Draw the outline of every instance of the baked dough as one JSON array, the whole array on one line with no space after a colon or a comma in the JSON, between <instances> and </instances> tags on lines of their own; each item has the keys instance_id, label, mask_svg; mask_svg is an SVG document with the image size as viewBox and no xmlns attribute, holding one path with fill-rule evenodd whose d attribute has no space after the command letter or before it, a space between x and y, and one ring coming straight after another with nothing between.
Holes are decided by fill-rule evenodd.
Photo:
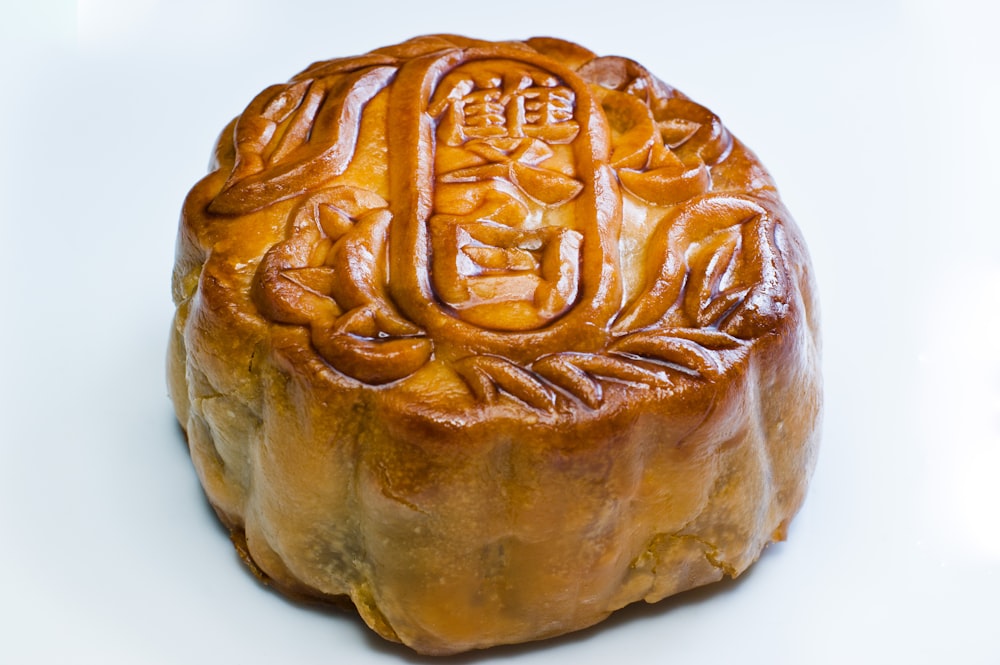
<instances>
[{"instance_id":1,"label":"baked dough","mask_svg":"<svg viewBox=\"0 0 1000 665\"><path fill-rule=\"evenodd\" d=\"M266 582L295 597L350 599L372 630L425 654L443 654L544 638L590 626L637 599L652 601L744 571L770 542L780 540L802 502L816 456L821 402L818 331L812 275L804 243L765 169L713 114L626 58L598 56L575 44L550 38L494 43L448 35L422 37L363 55L315 63L289 82L265 89L221 134L209 174L192 189L183 208L172 290L177 308L168 359L170 392L204 490L247 564Z\"/></svg>"}]
</instances>

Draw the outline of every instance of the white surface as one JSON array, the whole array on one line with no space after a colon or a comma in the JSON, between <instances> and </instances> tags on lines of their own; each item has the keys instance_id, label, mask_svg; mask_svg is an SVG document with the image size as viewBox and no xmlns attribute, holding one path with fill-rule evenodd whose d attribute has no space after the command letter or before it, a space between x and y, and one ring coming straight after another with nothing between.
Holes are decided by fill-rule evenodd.
<instances>
[{"instance_id":1,"label":"white surface","mask_svg":"<svg viewBox=\"0 0 1000 665\"><path fill-rule=\"evenodd\" d=\"M596 629L538 645L499 649L446 662L875 663L997 663L1000 584L1000 224L996 202L1000 171L997 10L988 2L763 2L570 2L425 3L396 1L335 3L83 0L72 2L5 2L0 10L0 346L7 356L0 373L0 663L392 663L424 661L381 641L348 614L298 607L259 587L243 569L203 500L166 396L162 361L172 307L168 286L177 216L184 193L204 172L212 142L224 124L267 84L283 81L314 60L359 53L424 32L460 32L494 39L551 34L579 41L599 53L629 55L712 109L768 165L810 245L819 278L825 333L826 413L823 449L810 494L789 535L741 579L650 607L631 607Z\"/></svg>"}]
</instances>

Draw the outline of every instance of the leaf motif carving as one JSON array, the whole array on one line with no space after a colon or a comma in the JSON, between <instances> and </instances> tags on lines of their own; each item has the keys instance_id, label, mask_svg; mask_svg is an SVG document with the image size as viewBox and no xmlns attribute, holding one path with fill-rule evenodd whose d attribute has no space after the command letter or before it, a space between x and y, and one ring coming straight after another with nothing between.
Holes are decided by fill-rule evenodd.
<instances>
[{"instance_id":1,"label":"leaf motif carving","mask_svg":"<svg viewBox=\"0 0 1000 665\"><path fill-rule=\"evenodd\" d=\"M746 344L741 340L718 330L695 328L665 328L634 333L613 342L605 353L562 352L542 357L531 366L531 370L546 381L578 399L589 408L598 409L603 402L605 394L602 382L609 381L651 388L673 389L681 379L710 380L724 373L723 355L739 350Z\"/></svg>"},{"instance_id":2,"label":"leaf motif carving","mask_svg":"<svg viewBox=\"0 0 1000 665\"><path fill-rule=\"evenodd\" d=\"M648 388L656 387L669 388L674 386L666 367L657 367L640 359L618 354L562 352L542 357L532 365L532 370L549 382L578 399L589 408L596 409L603 403L604 391L601 381L610 381Z\"/></svg>"},{"instance_id":3,"label":"leaf motif carving","mask_svg":"<svg viewBox=\"0 0 1000 665\"><path fill-rule=\"evenodd\" d=\"M646 283L639 297L626 307L614 325L615 333L624 334L661 324L669 312L672 316L680 300L680 314L690 325L709 327L721 325L740 307L759 278L763 250L758 236L760 227L772 224L766 210L754 201L736 196L709 194L671 212L660 221L646 254Z\"/></svg>"},{"instance_id":4,"label":"leaf motif carving","mask_svg":"<svg viewBox=\"0 0 1000 665\"><path fill-rule=\"evenodd\" d=\"M749 289L740 283L738 272L742 251L742 229L740 225L735 225L719 231L700 242L692 244L686 252L686 262L689 267L688 283L684 296L684 307L690 318L700 327L716 327L722 320L746 295Z\"/></svg>"},{"instance_id":5,"label":"leaf motif carving","mask_svg":"<svg viewBox=\"0 0 1000 665\"><path fill-rule=\"evenodd\" d=\"M587 372L574 362L574 354L560 353L544 357L533 364L532 369L541 376L553 384L578 398L589 408L596 409L601 405L603 398L603 391L599 382Z\"/></svg>"},{"instance_id":6,"label":"leaf motif carving","mask_svg":"<svg viewBox=\"0 0 1000 665\"><path fill-rule=\"evenodd\" d=\"M659 331L653 332L638 332L618 340L609 348L616 352L629 354L675 366L701 378L711 378L721 373L722 368L718 359L712 352L693 341L685 338L665 336Z\"/></svg>"},{"instance_id":7,"label":"leaf motif carving","mask_svg":"<svg viewBox=\"0 0 1000 665\"><path fill-rule=\"evenodd\" d=\"M431 356L432 346L429 340L421 337L380 339L358 336L318 322L312 326L312 342L324 359L343 374L372 385L380 385L406 377L427 363Z\"/></svg>"},{"instance_id":8,"label":"leaf motif carving","mask_svg":"<svg viewBox=\"0 0 1000 665\"><path fill-rule=\"evenodd\" d=\"M748 291L736 308L727 315L719 327L726 332L737 337L748 339L774 327L789 307L788 279L784 274L778 244L782 231L771 219L764 217L744 229L744 246L748 259L744 264L751 268L743 278L743 283L749 285Z\"/></svg>"},{"instance_id":9,"label":"leaf motif carving","mask_svg":"<svg viewBox=\"0 0 1000 665\"><path fill-rule=\"evenodd\" d=\"M566 176L554 170L541 168L517 162L513 162L510 169L511 180L531 197L547 205L553 206L562 204L575 198L583 188L583 184L578 180Z\"/></svg>"},{"instance_id":10,"label":"leaf motif carving","mask_svg":"<svg viewBox=\"0 0 1000 665\"><path fill-rule=\"evenodd\" d=\"M545 411L551 409L555 403L555 392L530 372L500 356L469 356L454 363L455 370L467 384L478 400L494 404L498 399L502 391L533 408Z\"/></svg>"},{"instance_id":11,"label":"leaf motif carving","mask_svg":"<svg viewBox=\"0 0 1000 665\"><path fill-rule=\"evenodd\" d=\"M657 114L665 140L682 158L695 155L709 166L719 163L729 154L733 145L733 138L716 114L691 100L680 97L672 97L667 102L663 111ZM697 129L690 131L696 123Z\"/></svg>"},{"instance_id":12,"label":"leaf motif carving","mask_svg":"<svg viewBox=\"0 0 1000 665\"><path fill-rule=\"evenodd\" d=\"M338 278L334 269L325 267L308 267L283 271L282 276L309 292L319 296L327 296L331 291L336 283Z\"/></svg>"},{"instance_id":13,"label":"leaf motif carving","mask_svg":"<svg viewBox=\"0 0 1000 665\"><path fill-rule=\"evenodd\" d=\"M377 66L346 74L343 78L306 79L268 88L254 99L238 120L235 127L236 161L229 179L208 208L213 212L223 214L245 214L293 197L320 186L345 170L354 155L363 108L395 76L395 67Z\"/></svg>"},{"instance_id":14,"label":"leaf motif carving","mask_svg":"<svg viewBox=\"0 0 1000 665\"><path fill-rule=\"evenodd\" d=\"M576 356L573 363L595 378L607 379L627 383L649 386L671 386L672 384L663 368L653 368L640 362L635 359L613 354L570 354Z\"/></svg>"},{"instance_id":15,"label":"leaf motif carving","mask_svg":"<svg viewBox=\"0 0 1000 665\"><path fill-rule=\"evenodd\" d=\"M704 163L698 159L683 161L674 157L671 163L646 170L635 170L623 169L618 172L619 178L626 189L646 201L659 205L670 205L682 202L709 190L711 185L711 177Z\"/></svg>"},{"instance_id":16,"label":"leaf motif carving","mask_svg":"<svg viewBox=\"0 0 1000 665\"><path fill-rule=\"evenodd\" d=\"M420 328L399 315L386 294L378 256L384 254L386 230L391 218L386 202L376 194L350 186L341 186L320 191L304 201L292 214L288 239L272 247L263 258L257 272L254 288L255 298L262 315L278 323L308 326L313 347L326 362L342 373L363 382L378 385L409 376L429 361L434 346Z\"/></svg>"}]
</instances>

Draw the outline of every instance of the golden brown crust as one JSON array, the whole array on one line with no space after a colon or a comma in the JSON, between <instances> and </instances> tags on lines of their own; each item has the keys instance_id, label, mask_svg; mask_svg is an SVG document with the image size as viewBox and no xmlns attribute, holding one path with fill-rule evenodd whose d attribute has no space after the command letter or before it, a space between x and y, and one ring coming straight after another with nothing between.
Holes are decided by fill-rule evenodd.
<instances>
[{"instance_id":1,"label":"golden brown crust","mask_svg":"<svg viewBox=\"0 0 1000 665\"><path fill-rule=\"evenodd\" d=\"M820 404L818 325L807 252L765 169L714 115L625 58L599 57L580 46L548 37L500 44L436 34L352 58L315 63L288 83L264 90L221 135L212 172L193 188L183 210L174 282L177 311L168 360L171 394L207 494L248 563L287 592L326 598L348 595L373 630L425 653L447 653L555 635L591 625L629 602L659 598L745 570L799 510L815 458Z\"/></svg>"}]
</instances>

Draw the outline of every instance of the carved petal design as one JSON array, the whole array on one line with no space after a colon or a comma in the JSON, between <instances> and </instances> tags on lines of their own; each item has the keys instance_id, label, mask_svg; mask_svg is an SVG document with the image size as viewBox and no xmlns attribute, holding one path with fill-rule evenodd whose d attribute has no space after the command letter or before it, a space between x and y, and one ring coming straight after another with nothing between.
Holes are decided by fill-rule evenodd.
<instances>
[{"instance_id":1,"label":"carved petal design","mask_svg":"<svg viewBox=\"0 0 1000 665\"><path fill-rule=\"evenodd\" d=\"M717 358L711 352L692 340L667 336L659 331L635 333L619 340L610 347L612 351L630 354L680 367L698 376L706 378L713 377L721 373L721 366Z\"/></svg>"},{"instance_id":2,"label":"carved petal design","mask_svg":"<svg viewBox=\"0 0 1000 665\"><path fill-rule=\"evenodd\" d=\"M522 190L533 198L547 205L557 205L570 201L578 195L584 186L581 182L553 170L533 166L519 162L513 162L511 169L512 179Z\"/></svg>"},{"instance_id":3,"label":"carved petal design","mask_svg":"<svg viewBox=\"0 0 1000 665\"><path fill-rule=\"evenodd\" d=\"M593 354L579 354L577 365L592 375L612 380L649 386L658 385L666 387L673 385L664 369L638 362L634 359L621 356Z\"/></svg>"},{"instance_id":4,"label":"carved petal design","mask_svg":"<svg viewBox=\"0 0 1000 665\"><path fill-rule=\"evenodd\" d=\"M391 219L384 200L376 194L348 186L319 191L293 211L289 237L269 250L261 262L255 285L255 296L262 313L275 322L310 326L313 347L329 364L344 374L373 385L382 384L408 376L429 361L433 348L430 340L420 335L421 329L398 314L384 292L383 267L387 229Z\"/></svg>"},{"instance_id":5,"label":"carved petal design","mask_svg":"<svg viewBox=\"0 0 1000 665\"><path fill-rule=\"evenodd\" d=\"M313 328L312 341L321 355L334 367L342 373L369 384L379 385L407 377L429 361L432 350L431 342L425 338L393 338L385 340L362 337L339 330L334 326L326 327L320 325Z\"/></svg>"},{"instance_id":6,"label":"carved petal design","mask_svg":"<svg viewBox=\"0 0 1000 665\"><path fill-rule=\"evenodd\" d=\"M355 57L338 58L314 63L292 78L292 82L299 81L312 80L339 75L347 74L379 66L399 66L399 59L384 53L372 52L363 56Z\"/></svg>"},{"instance_id":7,"label":"carved petal design","mask_svg":"<svg viewBox=\"0 0 1000 665\"><path fill-rule=\"evenodd\" d=\"M535 363L531 368L538 374L555 385L578 398L587 406L592 409L597 409L601 404L603 397L603 392L600 383L573 361L576 354L561 353L544 357Z\"/></svg>"},{"instance_id":8,"label":"carved petal design","mask_svg":"<svg viewBox=\"0 0 1000 665\"><path fill-rule=\"evenodd\" d=\"M397 314L383 291L379 257L384 253L388 227L391 217L387 210L381 209L363 216L349 232L345 234L331 250L329 262L340 278L332 283L330 292L339 305L346 309L365 306L371 309L386 332L396 335L411 335L419 332L419 328Z\"/></svg>"},{"instance_id":9,"label":"carved petal design","mask_svg":"<svg viewBox=\"0 0 1000 665\"><path fill-rule=\"evenodd\" d=\"M502 390L523 403L540 410L549 410L555 403L555 393L532 373L505 359L497 356L470 356L455 363L454 367L458 374L468 385L477 399L491 403L497 401Z\"/></svg>"},{"instance_id":10,"label":"carved petal design","mask_svg":"<svg viewBox=\"0 0 1000 665\"><path fill-rule=\"evenodd\" d=\"M320 185L345 170L354 154L362 111L369 100L382 89L395 73L393 67L375 67L347 75L345 80L336 79L302 80L283 86L271 86L254 100L237 122L235 130L236 163L227 183L209 206L212 212L226 214L245 214L293 197Z\"/></svg>"},{"instance_id":11,"label":"carved petal design","mask_svg":"<svg viewBox=\"0 0 1000 665\"><path fill-rule=\"evenodd\" d=\"M645 201L659 205L670 205L684 201L704 193L710 189L711 178L708 170L700 159L689 159L685 162L678 159L673 163L657 168L644 171L623 169L618 172L620 181L630 191Z\"/></svg>"},{"instance_id":12,"label":"carved petal design","mask_svg":"<svg viewBox=\"0 0 1000 665\"><path fill-rule=\"evenodd\" d=\"M683 99L671 106L674 100L664 100L662 104L666 114L672 108L698 120L670 117L659 122L655 120L653 110L645 99L650 91L643 88L628 93L602 88L601 103L612 133L613 152L609 163L617 170L620 182L629 191L645 201L658 205L673 205L707 192L711 187L711 177L702 153L713 159L720 157L713 151L719 146L706 147L705 142L717 139L710 133L713 127L723 128L713 113L706 115L695 108L689 108ZM674 154L670 148L688 144L682 156ZM624 77L626 66L621 65L611 68ZM713 118L717 125L711 124Z\"/></svg>"},{"instance_id":13,"label":"carved petal design","mask_svg":"<svg viewBox=\"0 0 1000 665\"><path fill-rule=\"evenodd\" d=\"M655 110L660 107L676 94L674 89L660 81L649 72L645 67L630 59L617 56L606 56L593 59L577 71L585 79L604 88L623 92L638 98Z\"/></svg>"},{"instance_id":14,"label":"carved petal design","mask_svg":"<svg viewBox=\"0 0 1000 665\"><path fill-rule=\"evenodd\" d=\"M788 277L784 275L778 245L782 230L769 217L761 217L744 229L744 251L747 258L741 280L749 289L738 305L719 326L726 332L737 337L748 339L773 328L789 309Z\"/></svg>"},{"instance_id":15,"label":"carved petal design","mask_svg":"<svg viewBox=\"0 0 1000 665\"><path fill-rule=\"evenodd\" d=\"M708 195L672 212L661 221L647 251L647 282L643 292L623 313L613 328L620 335L655 325L681 300L684 314L696 326L718 326L741 305L759 279L766 262L768 270L777 275L777 264L766 257L774 257L776 250L768 249L770 235L759 230L764 227L772 228L773 223L760 205L748 199L722 195Z\"/></svg>"},{"instance_id":16,"label":"carved petal design","mask_svg":"<svg viewBox=\"0 0 1000 665\"><path fill-rule=\"evenodd\" d=\"M653 147L657 130L649 107L635 96L613 90L608 90L603 93L601 104L612 132L613 150L610 161L612 166L619 169L641 169L647 165L650 151Z\"/></svg>"},{"instance_id":17,"label":"carved petal design","mask_svg":"<svg viewBox=\"0 0 1000 665\"><path fill-rule=\"evenodd\" d=\"M537 37L526 40L525 44L537 51L566 64L574 69L594 59L597 55L588 49L574 43L551 37Z\"/></svg>"},{"instance_id":18,"label":"carved petal design","mask_svg":"<svg viewBox=\"0 0 1000 665\"><path fill-rule=\"evenodd\" d=\"M747 294L749 287L745 287L736 279L742 243L742 229L738 224L726 229L717 232L704 240L689 247L686 253L686 261L690 269L688 285L685 292L684 307L689 316L701 327L718 325L724 316L734 308Z\"/></svg>"},{"instance_id":19,"label":"carved petal design","mask_svg":"<svg viewBox=\"0 0 1000 665\"><path fill-rule=\"evenodd\" d=\"M338 277L334 269L325 267L291 269L283 272L282 276L304 289L316 295L329 297L328 295L332 290L337 281Z\"/></svg>"},{"instance_id":20,"label":"carved petal design","mask_svg":"<svg viewBox=\"0 0 1000 665\"><path fill-rule=\"evenodd\" d=\"M656 119L664 123L665 137L675 142L675 148L683 157L697 156L709 166L717 164L729 154L733 143L732 137L717 115L704 107L690 100L674 96L667 102L664 114ZM699 126L682 144L676 145L678 129L683 127L690 133L690 123L695 123Z\"/></svg>"},{"instance_id":21,"label":"carved petal design","mask_svg":"<svg viewBox=\"0 0 1000 665\"><path fill-rule=\"evenodd\" d=\"M565 352L545 356L533 365L532 369L551 383L574 396L590 408L595 409L601 406L604 395L601 381L612 381L636 386L668 388L674 386L666 367L657 367L651 363L621 355L595 354L572 352Z\"/></svg>"},{"instance_id":22,"label":"carved petal design","mask_svg":"<svg viewBox=\"0 0 1000 665\"><path fill-rule=\"evenodd\" d=\"M729 351L746 346L746 341L719 330L708 328L691 328L669 327L659 329L659 333L663 336L688 340L706 349L717 351Z\"/></svg>"}]
</instances>

